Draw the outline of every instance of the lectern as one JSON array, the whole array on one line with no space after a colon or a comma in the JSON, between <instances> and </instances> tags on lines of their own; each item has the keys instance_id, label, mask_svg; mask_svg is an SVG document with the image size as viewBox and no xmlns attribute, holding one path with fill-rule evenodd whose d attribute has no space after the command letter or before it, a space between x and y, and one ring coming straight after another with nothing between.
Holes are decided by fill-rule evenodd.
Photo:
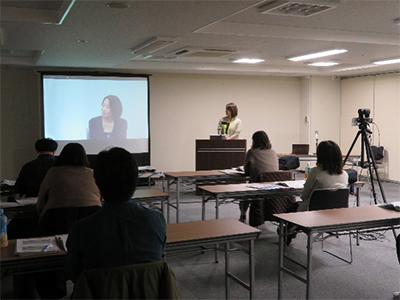
<instances>
[{"instance_id":1,"label":"lectern","mask_svg":"<svg viewBox=\"0 0 400 300\"><path fill-rule=\"evenodd\" d=\"M246 140L196 140L196 170L216 170L229 169L233 167L243 166L246 153Z\"/></svg>"}]
</instances>

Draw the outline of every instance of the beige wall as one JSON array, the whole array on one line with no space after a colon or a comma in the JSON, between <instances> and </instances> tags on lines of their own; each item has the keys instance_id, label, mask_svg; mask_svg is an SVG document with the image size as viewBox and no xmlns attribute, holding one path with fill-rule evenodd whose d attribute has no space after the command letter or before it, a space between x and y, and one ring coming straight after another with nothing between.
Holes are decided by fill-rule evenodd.
<instances>
[{"instance_id":1,"label":"beige wall","mask_svg":"<svg viewBox=\"0 0 400 300\"><path fill-rule=\"evenodd\" d=\"M358 109L363 108L369 108L371 111L371 116L378 127L380 132L380 144L385 147L385 158L378 170L381 179L388 179L400 181L400 87L400 77L397 73L396 75L385 75L346 79L342 80L341 99L341 113L342 117L341 126L341 143L349 149L359 130L358 126L350 126L352 117L358 117ZM371 145L379 145L379 134L376 126L370 125L373 132ZM361 153L361 136L354 146L353 153Z\"/></svg>"},{"instance_id":2,"label":"beige wall","mask_svg":"<svg viewBox=\"0 0 400 300\"><path fill-rule=\"evenodd\" d=\"M1 124L1 144L0 151L1 161L0 176L1 180L6 179L15 179L22 165L26 162L35 158L36 154L34 147L35 141L40 137L41 131L41 116L39 104L39 77L31 70L9 69L1 69L1 98L0 102Z\"/></svg>"},{"instance_id":3,"label":"beige wall","mask_svg":"<svg viewBox=\"0 0 400 300\"><path fill-rule=\"evenodd\" d=\"M195 139L208 139L210 134L216 134L218 120L225 115L225 106L229 101L237 104L239 111L238 117L243 121L243 128L240 138L247 140L247 146L251 147L251 135L258 130L266 130L276 151L283 152L291 151L292 142L299 142L299 99L300 81L296 78L274 77L191 75L170 75L161 74L152 76L150 80L151 92L151 164L159 170L169 171L190 170L195 170Z\"/></svg>"},{"instance_id":4,"label":"beige wall","mask_svg":"<svg viewBox=\"0 0 400 300\"><path fill-rule=\"evenodd\" d=\"M343 151L348 149L357 131L357 127L351 127L351 118L356 117L358 108L375 106L376 120L381 130L381 143L388 151L387 160L390 165L385 176L394 180L400 180L399 151L400 146L399 129L399 75L375 77L340 80L334 80L330 77L283 77L158 74L150 76L151 164L160 171L195 170L195 139L208 139L210 134L216 133L217 122L224 115L225 103L234 102L239 106L239 117L244 122L241 138L246 139L248 148L251 146L251 135L258 130L265 130L270 136L274 149L279 152L291 152L291 143L311 143L311 152L315 151L315 142L314 131L319 130L319 140L331 139L339 141ZM0 178L15 179L22 165L35 157L33 146L36 139L41 137L40 84L39 75L31 70L4 68L1 75L1 171ZM310 122L305 122L305 117L308 113Z\"/></svg>"}]
</instances>

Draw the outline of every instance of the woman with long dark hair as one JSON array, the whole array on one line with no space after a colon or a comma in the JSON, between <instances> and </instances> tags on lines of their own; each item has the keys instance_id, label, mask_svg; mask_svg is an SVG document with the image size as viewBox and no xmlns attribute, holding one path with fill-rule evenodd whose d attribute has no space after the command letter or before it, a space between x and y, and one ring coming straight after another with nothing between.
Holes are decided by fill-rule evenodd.
<instances>
[{"instance_id":1,"label":"woman with long dark hair","mask_svg":"<svg viewBox=\"0 0 400 300\"><path fill-rule=\"evenodd\" d=\"M317 148L317 164L311 171L305 183L301 196L302 201L299 205L297 211L304 211L308 210L309 200L314 189L337 188L343 188L348 186L348 176L347 172L343 171L342 164L342 153L340 148L334 141L328 140L320 143Z\"/></svg>"},{"instance_id":2,"label":"woman with long dark hair","mask_svg":"<svg viewBox=\"0 0 400 300\"><path fill-rule=\"evenodd\" d=\"M255 182L257 178L261 173L278 171L279 167L278 158L276 153L273 149L269 138L265 131L260 130L254 133L252 137L252 147L246 154L244 165L244 170L246 175L250 176L250 182ZM244 222L246 218L246 213L249 206L249 201L241 201L240 204L241 213L240 220Z\"/></svg>"}]
</instances>

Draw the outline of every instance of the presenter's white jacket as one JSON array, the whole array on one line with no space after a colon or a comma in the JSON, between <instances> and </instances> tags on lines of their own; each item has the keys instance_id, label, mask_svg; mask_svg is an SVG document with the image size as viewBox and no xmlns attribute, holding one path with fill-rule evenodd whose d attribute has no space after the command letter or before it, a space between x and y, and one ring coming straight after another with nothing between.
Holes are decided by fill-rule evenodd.
<instances>
[{"instance_id":1,"label":"presenter's white jacket","mask_svg":"<svg viewBox=\"0 0 400 300\"><path fill-rule=\"evenodd\" d=\"M238 139L241 131L241 128L242 122L239 118L235 117L230 122L228 129L227 137L233 139ZM229 119L225 116L226 117L221 118L218 124L218 132L220 132L222 123L229 123Z\"/></svg>"}]
</instances>

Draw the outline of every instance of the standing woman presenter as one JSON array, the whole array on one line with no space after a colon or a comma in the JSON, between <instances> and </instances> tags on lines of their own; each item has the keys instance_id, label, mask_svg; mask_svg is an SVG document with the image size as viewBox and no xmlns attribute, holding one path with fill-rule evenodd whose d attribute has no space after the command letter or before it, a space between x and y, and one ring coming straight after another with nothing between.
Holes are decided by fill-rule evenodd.
<instances>
[{"instance_id":1,"label":"standing woman presenter","mask_svg":"<svg viewBox=\"0 0 400 300\"><path fill-rule=\"evenodd\" d=\"M218 124L218 133L221 134L226 135L226 139L228 140L233 139L238 139L241 131L241 124L242 124L241 120L237 117L238 113L238 109L236 105L233 103L228 103L226 106L226 116L220 119L219 123Z\"/></svg>"}]
</instances>

